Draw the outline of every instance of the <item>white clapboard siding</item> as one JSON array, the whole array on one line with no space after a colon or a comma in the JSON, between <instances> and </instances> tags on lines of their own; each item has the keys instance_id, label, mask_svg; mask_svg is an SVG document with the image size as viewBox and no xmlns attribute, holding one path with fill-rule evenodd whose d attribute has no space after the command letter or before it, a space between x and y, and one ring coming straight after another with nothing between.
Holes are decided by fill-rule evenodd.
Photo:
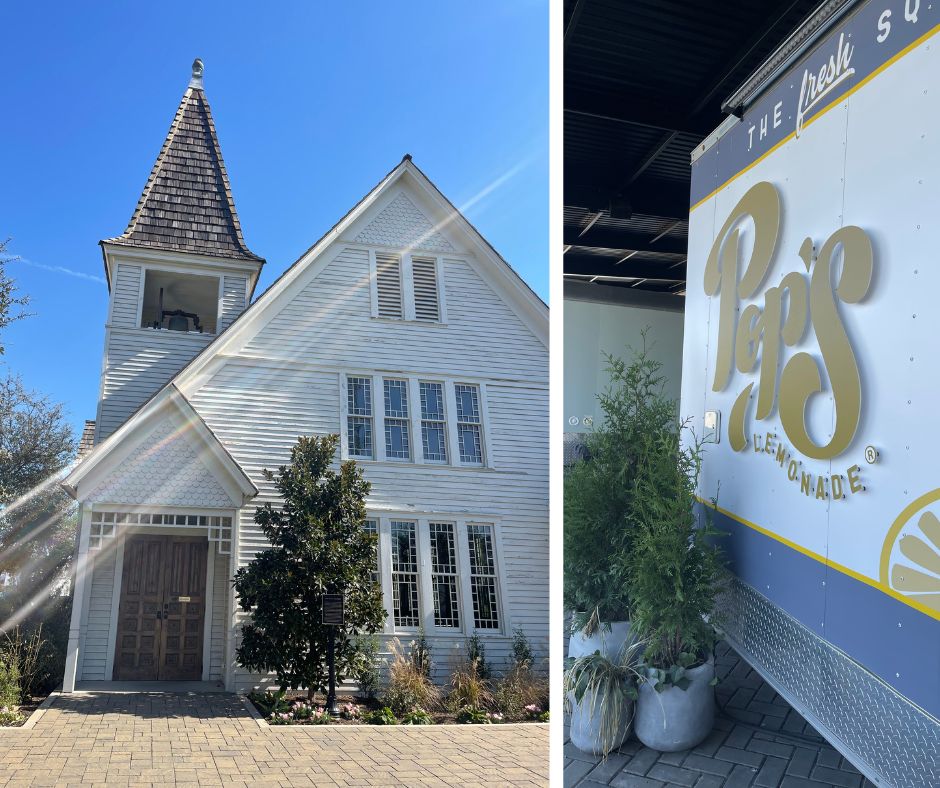
<instances>
[{"instance_id":1,"label":"white clapboard siding","mask_svg":"<svg viewBox=\"0 0 940 788\"><path fill-rule=\"evenodd\" d=\"M210 643L209 680L224 680L224 652L226 635L228 628L228 616L227 609L230 584L230 556L214 552L213 587L209 590L211 594L209 608L211 617L210 634Z\"/></svg>"},{"instance_id":2,"label":"white clapboard siding","mask_svg":"<svg viewBox=\"0 0 940 788\"><path fill-rule=\"evenodd\" d=\"M378 307L378 316L388 318L403 318L401 261L399 256L381 253L376 253L376 280Z\"/></svg>"},{"instance_id":3,"label":"white clapboard siding","mask_svg":"<svg viewBox=\"0 0 940 788\"><path fill-rule=\"evenodd\" d=\"M483 514L500 520L501 548L498 558L504 570L503 605L505 635L482 634L493 669L502 670L511 651L511 628L522 626L538 654L547 656L548 630L548 457L547 390L544 386L503 383L486 388L491 429L488 446L501 470L470 469L383 463L363 463L366 478L373 484L368 506L373 508ZM253 517L255 506L278 502L273 485L261 475L264 468L274 469L288 461L290 450L299 435L338 433L340 429L339 375L287 363L231 359L190 397L193 405L260 490L259 496L240 513L237 561L243 567L268 546ZM430 634L438 677L441 681L465 655L465 638ZM236 689L242 691L267 680L236 668ZM403 636L406 648L412 636Z\"/></svg>"},{"instance_id":4,"label":"white clapboard siding","mask_svg":"<svg viewBox=\"0 0 940 788\"><path fill-rule=\"evenodd\" d=\"M122 329L112 328L109 332L108 346L99 407L96 444L112 433L142 404L161 388L187 363L213 339L212 335L191 334L147 329Z\"/></svg>"},{"instance_id":5,"label":"white clapboard siding","mask_svg":"<svg viewBox=\"0 0 940 788\"><path fill-rule=\"evenodd\" d=\"M415 316L417 320L436 321L440 319L439 301L436 268L436 260L432 258L424 258L414 257L412 261L414 298L415 302Z\"/></svg>"},{"instance_id":6,"label":"white clapboard siding","mask_svg":"<svg viewBox=\"0 0 940 788\"><path fill-rule=\"evenodd\" d=\"M244 276L226 274L223 278L223 292L219 320L219 332L225 330L246 308L247 280Z\"/></svg>"},{"instance_id":7,"label":"white clapboard siding","mask_svg":"<svg viewBox=\"0 0 940 788\"><path fill-rule=\"evenodd\" d=\"M140 266L123 263L119 263L116 267L113 286L111 324L115 326L128 327L138 327L138 311L142 278L142 270Z\"/></svg>"},{"instance_id":8,"label":"white clapboard siding","mask_svg":"<svg viewBox=\"0 0 940 788\"><path fill-rule=\"evenodd\" d=\"M84 645L80 652L82 656L82 663L78 678L82 680L104 680L112 678L106 674L108 649L112 639L111 628L112 598L115 579L115 551L111 548L104 556L94 553L90 554L94 560Z\"/></svg>"},{"instance_id":9,"label":"white clapboard siding","mask_svg":"<svg viewBox=\"0 0 940 788\"><path fill-rule=\"evenodd\" d=\"M442 284L449 319L446 326L415 321L378 320L371 317L368 250L345 245L334 259L245 345L245 353L264 358L311 361L350 368L414 370L422 374L439 369L442 374L492 379L507 378L548 384L547 349L524 323L464 259L444 258Z\"/></svg>"}]
</instances>

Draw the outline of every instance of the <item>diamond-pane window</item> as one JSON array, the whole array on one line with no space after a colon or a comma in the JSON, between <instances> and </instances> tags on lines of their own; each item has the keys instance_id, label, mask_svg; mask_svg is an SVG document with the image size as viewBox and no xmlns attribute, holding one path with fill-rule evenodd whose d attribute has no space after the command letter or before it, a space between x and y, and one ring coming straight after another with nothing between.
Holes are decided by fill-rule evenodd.
<instances>
[{"instance_id":1,"label":"diamond-pane window","mask_svg":"<svg viewBox=\"0 0 940 788\"><path fill-rule=\"evenodd\" d=\"M433 522L429 524L430 532L432 580L434 603L434 621L436 627L460 627L458 595L458 583L454 525L450 523L437 523Z\"/></svg>"},{"instance_id":2,"label":"diamond-pane window","mask_svg":"<svg viewBox=\"0 0 940 788\"><path fill-rule=\"evenodd\" d=\"M443 387L442 383L426 382L420 382L420 389L422 426L422 442L425 461L442 462L447 462L446 433Z\"/></svg>"},{"instance_id":3,"label":"diamond-pane window","mask_svg":"<svg viewBox=\"0 0 940 788\"><path fill-rule=\"evenodd\" d=\"M364 521L363 528L365 532L376 536L374 551L374 568L372 574L372 581L378 584L380 579L379 570L379 553L378 530L378 521L374 519L368 519Z\"/></svg>"},{"instance_id":4,"label":"diamond-pane window","mask_svg":"<svg viewBox=\"0 0 940 788\"><path fill-rule=\"evenodd\" d=\"M408 400L408 382L404 380L395 380L389 379L384 381L384 388L386 457L393 459L411 459L410 446Z\"/></svg>"},{"instance_id":5,"label":"diamond-pane window","mask_svg":"<svg viewBox=\"0 0 940 788\"><path fill-rule=\"evenodd\" d=\"M414 522L392 520L391 526L393 609L395 627L418 627L420 622L418 594L418 573L416 527Z\"/></svg>"},{"instance_id":6,"label":"diamond-pane window","mask_svg":"<svg viewBox=\"0 0 940 788\"><path fill-rule=\"evenodd\" d=\"M477 465L483 465L483 452L479 400L479 387L471 384L455 384L455 391L457 410L457 421L458 441L461 463Z\"/></svg>"},{"instance_id":7,"label":"diamond-pane window","mask_svg":"<svg viewBox=\"0 0 940 788\"><path fill-rule=\"evenodd\" d=\"M347 441L349 456L354 457L373 458L372 379L367 377L347 377Z\"/></svg>"},{"instance_id":8,"label":"diamond-pane window","mask_svg":"<svg viewBox=\"0 0 940 788\"><path fill-rule=\"evenodd\" d=\"M475 627L479 629L499 629L497 582L494 552L493 525L489 524L471 524L467 526L471 574L471 586Z\"/></svg>"}]
</instances>

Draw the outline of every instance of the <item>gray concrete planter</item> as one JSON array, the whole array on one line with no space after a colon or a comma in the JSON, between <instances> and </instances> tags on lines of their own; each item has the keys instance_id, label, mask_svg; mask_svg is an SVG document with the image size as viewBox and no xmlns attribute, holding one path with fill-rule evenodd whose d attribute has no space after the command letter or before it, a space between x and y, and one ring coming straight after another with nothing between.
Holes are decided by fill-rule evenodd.
<instances>
[{"instance_id":1,"label":"gray concrete planter","mask_svg":"<svg viewBox=\"0 0 940 788\"><path fill-rule=\"evenodd\" d=\"M599 650L608 660L615 662L629 635L631 622L625 621L610 622L610 631L602 624L595 633L589 637L585 636L581 630L576 631L571 634L568 647L568 658L574 658L591 654Z\"/></svg>"},{"instance_id":2,"label":"gray concrete planter","mask_svg":"<svg viewBox=\"0 0 940 788\"><path fill-rule=\"evenodd\" d=\"M575 703L574 692L569 692L567 696L571 708L570 727L571 742L581 751L602 756L605 752L605 744L602 738L600 714L592 706L593 697L591 693L585 693L580 703ZM621 715L621 724L610 738L606 751L609 752L617 749L630 735L634 714L634 703L629 700Z\"/></svg>"},{"instance_id":3,"label":"gray concrete planter","mask_svg":"<svg viewBox=\"0 0 940 788\"><path fill-rule=\"evenodd\" d=\"M692 683L684 690L671 686L660 693L649 682L643 682L639 687L635 724L636 737L646 746L662 752L672 752L692 748L704 740L713 728L715 712L714 688L711 684L714 674L714 664L711 656L708 662L687 672L686 676Z\"/></svg>"}]
</instances>

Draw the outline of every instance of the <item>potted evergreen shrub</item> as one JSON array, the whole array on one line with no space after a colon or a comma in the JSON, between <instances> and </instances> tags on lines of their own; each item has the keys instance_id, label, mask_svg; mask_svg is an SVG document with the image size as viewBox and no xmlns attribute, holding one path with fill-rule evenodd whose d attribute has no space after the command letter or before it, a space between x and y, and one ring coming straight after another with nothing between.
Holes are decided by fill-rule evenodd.
<instances>
[{"instance_id":1,"label":"potted evergreen shrub","mask_svg":"<svg viewBox=\"0 0 940 788\"><path fill-rule=\"evenodd\" d=\"M660 396L664 380L660 372L661 365L648 357L645 331L642 348L630 362L606 354L609 383L606 391L598 396L604 419L585 439L585 456L566 473L564 496L564 599L566 609L573 612L573 626L567 656L574 658L599 650L608 660L616 661L629 633L630 604L628 570L636 528L632 513L638 472L645 464L644 452L650 448L642 436L667 431L676 421L675 406Z\"/></svg>"},{"instance_id":2,"label":"potted evergreen shrub","mask_svg":"<svg viewBox=\"0 0 940 788\"><path fill-rule=\"evenodd\" d=\"M714 723L714 683L715 605L724 577L721 554L713 539L716 534L707 515L700 522L695 510L695 495L701 463L702 444L692 436L687 424L674 423L642 436L644 464L638 469L633 504L635 529L629 566L632 627L646 644L639 687L635 724L636 736L646 745L659 751L677 751L694 747L708 735Z\"/></svg>"}]
</instances>

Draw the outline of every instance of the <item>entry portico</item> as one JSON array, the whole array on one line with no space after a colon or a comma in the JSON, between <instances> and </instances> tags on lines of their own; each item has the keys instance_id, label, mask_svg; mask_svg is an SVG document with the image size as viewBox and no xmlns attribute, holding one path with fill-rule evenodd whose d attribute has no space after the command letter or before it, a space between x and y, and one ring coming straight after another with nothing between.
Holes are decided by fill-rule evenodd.
<instances>
[{"instance_id":1,"label":"entry portico","mask_svg":"<svg viewBox=\"0 0 940 788\"><path fill-rule=\"evenodd\" d=\"M118 680L222 681L229 687L234 605L230 579L234 572L232 544L238 511L258 493L256 488L176 388L170 386L148 404L141 420L120 430L118 451L92 453L69 478L70 491L81 504L81 528L76 569L75 592L63 689L68 692L87 681Z\"/></svg>"}]
</instances>

